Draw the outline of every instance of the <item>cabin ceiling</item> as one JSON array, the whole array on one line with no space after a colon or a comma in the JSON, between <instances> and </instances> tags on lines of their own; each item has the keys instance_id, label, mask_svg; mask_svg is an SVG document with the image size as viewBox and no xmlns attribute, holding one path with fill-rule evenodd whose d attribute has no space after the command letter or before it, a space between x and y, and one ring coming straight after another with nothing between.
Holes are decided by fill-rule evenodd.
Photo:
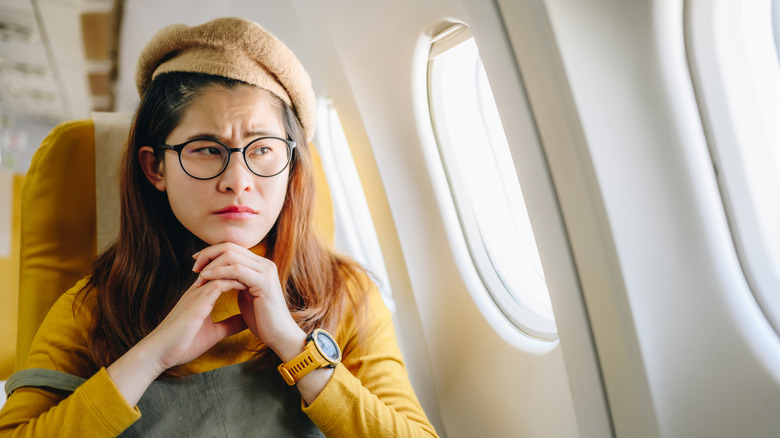
<instances>
[{"instance_id":1,"label":"cabin ceiling","mask_svg":"<svg viewBox=\"0 0 780 438\"><path fill-rule=\"evenodd\" d=\"M90 118L94 111L110 111L133 112L138 102L133 72L143 46L160 28L173 23L196 25L221 16L241 16L257 21L288 44L308 67L307 33L302 32L296 8L302 6L293 0L0 0L0 171L26 173L37 146L57 123L67 120ZM318 78L314 74L313 83L317 90Z\"/></svg>"},{"instance_id":2,"label":"cabin ceiling","mask_svg":"<svg viewBox=\"0 0 780 438\"><path fill-rule=\"evenodd\" d=\"M111 76L113 67L115 17L114 0L0 0L0 104L4 120L18 116L29 119L54 123L67 119L88 117L91 112L112 110Z\"/></svg>"},{"instance_id":3,"label":"cabin ceiling","mask_svg":"<svg viewBox=\"0 0 780 438\"><path fill-rule=\"evenodd\" d=\"M293 1L285 0L69 0L0 0L0 100L1 120L19 116L36 121L54 123L77 118L89 118L92 111L133 111L138 98L133 77L134 67L143 45L161 28L171 23L198 24L220 16L242 16L260 22L292 48L304 62L307 54L304 37L301 33Z\"/></svg>"}]
</instances>

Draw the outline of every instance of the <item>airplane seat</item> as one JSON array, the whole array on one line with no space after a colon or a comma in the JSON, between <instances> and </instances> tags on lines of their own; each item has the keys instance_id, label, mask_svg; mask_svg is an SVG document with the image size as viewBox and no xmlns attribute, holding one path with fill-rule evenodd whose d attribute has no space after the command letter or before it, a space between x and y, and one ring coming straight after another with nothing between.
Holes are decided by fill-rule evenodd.
<instances>
[{"instance_id":1,"label":"airplane seat","mask_svg":"<svg viewBox=\"0 0 780 438\"><path fill-rule=\"evenodd\" d=\"M126 142L131 118L130 113L94 113L92 119L68 121L57 125L44 140L35 154L25 179L21 200L20 261L17 347L15 367L18 371L24 365L35 333L49 309L59 296L88 274L94 257L113 240L118 228L119 214L118 168L121 154ZM333 243L334 226L332 202L318 153L312 144L312 151L317 191L315 224L326 242Z\"/></svg>"}]
</instances>

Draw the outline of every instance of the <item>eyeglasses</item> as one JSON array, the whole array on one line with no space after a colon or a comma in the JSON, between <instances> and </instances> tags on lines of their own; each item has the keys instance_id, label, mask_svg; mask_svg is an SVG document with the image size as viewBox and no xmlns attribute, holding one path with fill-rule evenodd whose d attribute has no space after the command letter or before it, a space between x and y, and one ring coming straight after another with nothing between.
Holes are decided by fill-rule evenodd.
<instances>
[{"instance_id":1,"label":"eyeglasses","mask_svg":"<svg viewBox=\"0 0 780 438\"><path fill-rule=\"evenodd\" d=\"M289 165L296 142L275 137L263 137L254 140L242 148L231 148L215 140L209 139L195 139L173 146L165 144L159 145L157 149L177 151L182 169L190 176L200 180L207 180L219 176L228 166L232 153L241 151L248 169L256 175L263 177L272 177L278 175Z\"/></svg>"}]
</instances>

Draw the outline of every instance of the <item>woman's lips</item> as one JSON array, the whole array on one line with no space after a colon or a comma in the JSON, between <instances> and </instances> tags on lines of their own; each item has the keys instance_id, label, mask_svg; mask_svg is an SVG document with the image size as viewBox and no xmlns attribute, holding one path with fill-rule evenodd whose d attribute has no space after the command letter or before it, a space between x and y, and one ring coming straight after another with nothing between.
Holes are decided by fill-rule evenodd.
<instances>
[{"instance_id":1,"label":"woman's lips","mask_svg":"<svg viewBox=\"0 0 780 438\"><path fill-rule=\"evenodd\" d=\"M247 219L253 217L257 215L257 211L249 207L245 206L228 206L213 213L223 218L234 219Z\"/></svg>"}]
</instances>

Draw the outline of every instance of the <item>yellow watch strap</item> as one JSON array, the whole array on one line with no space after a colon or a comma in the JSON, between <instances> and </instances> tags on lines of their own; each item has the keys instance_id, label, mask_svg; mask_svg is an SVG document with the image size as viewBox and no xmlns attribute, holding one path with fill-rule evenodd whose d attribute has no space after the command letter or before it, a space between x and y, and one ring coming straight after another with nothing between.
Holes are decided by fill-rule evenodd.
<instances>
[{"instance_id":1,"label":"yellow watch strap","mask_svg":"<svg viewBox=\"0 0 780 438\"><path fill-rule=\"evenodd\" d=\"M306 344L303 352L288 362L279 365L278 370L288 385L293 385L310 372L322 366L322 364L327 362L318 351L312 340Z\"/></svg>"}]
</instances>

